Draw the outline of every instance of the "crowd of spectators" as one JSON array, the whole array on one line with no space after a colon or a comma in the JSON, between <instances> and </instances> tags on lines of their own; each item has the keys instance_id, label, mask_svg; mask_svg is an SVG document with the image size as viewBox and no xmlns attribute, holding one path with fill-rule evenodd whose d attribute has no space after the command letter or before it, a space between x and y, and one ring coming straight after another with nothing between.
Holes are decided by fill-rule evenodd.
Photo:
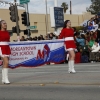
<instances>
[{"instance_id":1,"label":"crowd of spectators","mask_svg":"<svg viewBox=\"0 0 100 100\"><path fill-rule=\"evenodd\" d=\"M94 16L96 17L91 18L87 23L87 24L84 29L78 32L74 29L75 31L75 38L77 46L78 53L77 51L76 55L76 63L81 62L86 63L84 62L89 62L93 63L96 62L100 62L100 16L96 15ZM77 59L79 59L79 55L81 59L81 61Z\"/></svg>"},{"instance_id":2,"label":"crowd of spectators","mask_svg":"<svg viewBox=\"0 0 100 100\"><path fill-rule=\"evenodd\" d=\"M25 38L23 35L20 40L21 41L33 41L46 40L51 40L58 39L58 36L51 32L52 33L50 33L45 36L41 35L37 37L38 36L32 37L34 38L30 37L31 38Z\"/></svg>"}]
</instances>

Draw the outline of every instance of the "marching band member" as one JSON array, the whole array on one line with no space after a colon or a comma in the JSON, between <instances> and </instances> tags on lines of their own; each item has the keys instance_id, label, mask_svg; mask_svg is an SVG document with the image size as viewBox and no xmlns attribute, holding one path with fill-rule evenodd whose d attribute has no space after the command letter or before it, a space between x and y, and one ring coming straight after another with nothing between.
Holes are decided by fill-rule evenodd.
<instances>
[{"instance_id":1,"label":"marching band member","mask_svg":"<svg viewBox=\"0 0 100 100\"><path fill-rule=\"evenodd\" d=\"M7 23L3 20L1 20L0 23L0 57L1 57L3 61L2 74L2 83L6 84L10 84L9 80L8 79L8 68L9 60L9 56L11 53L9 45L10 37L10 35L8 31L7 30Z\"/></svg>"},{"instance_id":2,"label":"marching band member","mask_svg":"<svg viewBox=\"0 0 100 100\"><path fill-rule=\"evenodd\" d=\"M74 65L75 53L76 45L74 39L74 31L71 27L71 23L70 20L66 20L64 23L64 25L59 37L59 39L63 39L64 37L65 41L65 48L68 52L69 56L69 59L68 64L69 68L68 72L71 73L76 73L75 68L74 70Z\"/></svg>"}]
</instances>

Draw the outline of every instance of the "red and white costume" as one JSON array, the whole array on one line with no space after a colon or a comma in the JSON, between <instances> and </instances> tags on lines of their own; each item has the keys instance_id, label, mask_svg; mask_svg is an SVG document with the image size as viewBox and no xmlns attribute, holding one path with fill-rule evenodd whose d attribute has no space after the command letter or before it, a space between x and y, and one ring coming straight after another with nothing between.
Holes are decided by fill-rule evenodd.
<instances>
[{"instance_id":1,"label":"red and white costume","mask_svg":"<svg viewBox=\"0 0 100 100\"><path fill-rule=\"evenodd\" d=\"M1 31L0 29L0 55L1 57L8 56L8 58L11 53L9 45L10 37L9 32L7 31Z\"/></svg>"},{"instance_id":2,"label":"red and white costume","mask_svg":"<svg viewBox=\"0 0 100 100\"><path fill-rule=\"evenodd\" d=\"M67 51L74 50L76 49L76 45L74 39L74 30L71 28L66 28L62 29L62 30L60 34L59 39L63 39L64 37L65 41L65 48Z\"/></svg>"}]
</instances>

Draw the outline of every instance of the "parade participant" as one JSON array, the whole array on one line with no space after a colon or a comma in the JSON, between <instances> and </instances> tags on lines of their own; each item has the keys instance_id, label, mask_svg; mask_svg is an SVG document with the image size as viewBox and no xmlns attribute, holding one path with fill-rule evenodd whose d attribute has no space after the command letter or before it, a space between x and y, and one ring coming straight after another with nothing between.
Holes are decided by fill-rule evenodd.
<instances>
[{"instance_id":1,"label":"parade participant","mask_svg":"<svg viewBox=\"0 0 100 100\"><path fill-rule=\"evenodd\" d=\"M6 84L10 84L9 80L8 79L8 68L9 60L9 56L11 53L9 45L10 37L9 32L7 30L7 23L3 20L1 20L0 23L0 57L1 57L3 61L2 74L2 83Z\"/></svg>"},{"instance_id":2,"label":"parade participant","mask_svg":"<svg viewBox=\"0 0 100 100\"><path fill-rule=\"evenodd\" d=\"M75 51L74 50L76 49L76 45L74 39L74 31L71 27L71 23L70 20L66 20L64 23L64 25L59 37L59 39L63 39L64 37L65 41L65 48L67 51L69 55L69 59L68 64L69 68L68 72L71 73L76 73L75 69L74 68L74 63L75 55Z\"/></svg>"}]
</instances>

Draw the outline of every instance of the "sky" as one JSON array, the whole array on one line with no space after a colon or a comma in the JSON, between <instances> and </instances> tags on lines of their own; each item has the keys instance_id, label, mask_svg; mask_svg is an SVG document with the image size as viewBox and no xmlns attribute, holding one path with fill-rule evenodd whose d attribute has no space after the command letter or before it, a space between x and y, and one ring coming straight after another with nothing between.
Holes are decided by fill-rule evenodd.
<instances>
[{"instance_id":1,"label":"sky","mask_svg":"<svg viewBox=\"0 0 100 100\"><path fill-rule=\"evenodd\" d=\"M72 14L83 14L81 13L86 12L86 7L89 7L91 4L91 0L71 0L72 2ZM29 12L32 13L36 13L45 14L46 12L46 7L45 0L30 0L29 5ZM54 7L54 0L47 0L48 13L49 13L49 9L50 7ZM60 7L62 3L62 2L66 2L69 6L70 0L57 0L58 2L58 7ZM2 6L4 5L0 5L0 9L3 8L7 8L8 10L9 6L10 5ZM0 0L1 1L5 1L12 2L15 0ZM69 8L66 13L69 14L70 13L69 10ZM18 9L22 9L24 8L20 8ZM17 0L18 2L20 1L18 0Z\"/></svg>"}]
</instances>

